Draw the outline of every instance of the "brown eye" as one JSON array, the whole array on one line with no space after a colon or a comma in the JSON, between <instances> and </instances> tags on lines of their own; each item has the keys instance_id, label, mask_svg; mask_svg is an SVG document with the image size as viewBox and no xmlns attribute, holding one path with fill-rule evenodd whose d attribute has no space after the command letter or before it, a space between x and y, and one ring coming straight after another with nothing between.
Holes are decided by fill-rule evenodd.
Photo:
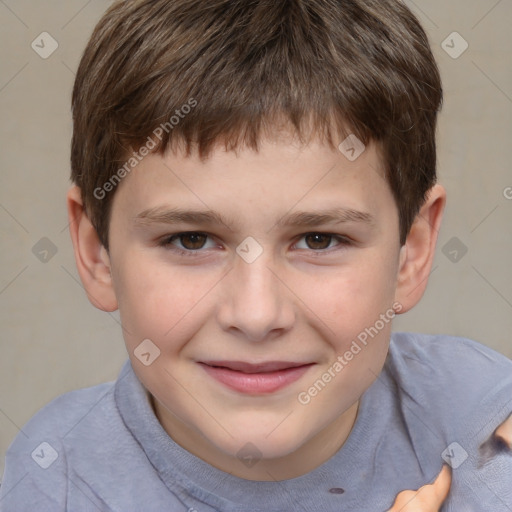
<instances>
[{"instance_id":1,"label":"brown eye","mask_svg":"<svg viewBox=\"0 0 512 512\"><path fill-rule=\"evenodd\" d=\"M196 250L201 249L204 245L207 239L207 235L199 233L187 233L176 236L178 237L181 243L184 248L190 250Z\"/></svg>"},{"instance_id":2,"label":"brown eye","mask_svg":"<svg viewBox=\"0 0 512 512\"><path fill-rule=\"evenodd\" d=\"M305 235L305 239L307 244L310 249L316 250L320 250L327 249L329 246L333 237L330 235L320 233L311 234Z\"/></svg>"},{"instance_id":3,"label":"brown eye","mask_svg":"<svg viewBox=\"0 0 512 512\"><path fill-rule=\"evenodd\" d=\"M312 251L313 254L322 255L326 255L334 253L335 251L344 249L352 245L352 241L346 236L329 233L315 232L311 232L302 235L299 242L295 243L295 248Z\"/></svg>"},{"instance_id":4,"label":"brown eye","mask_svg":"<svg viewBox=\"0 0 512 512\"><path fill-rule=\"evenodd\" d=\"M191 254L189 255L199 254L204 247L209 237L207 234L198 232L183 232L167 236L159 242L159 245L167 249L174 250L182 254Z\"/></svg>"}]
</instances>

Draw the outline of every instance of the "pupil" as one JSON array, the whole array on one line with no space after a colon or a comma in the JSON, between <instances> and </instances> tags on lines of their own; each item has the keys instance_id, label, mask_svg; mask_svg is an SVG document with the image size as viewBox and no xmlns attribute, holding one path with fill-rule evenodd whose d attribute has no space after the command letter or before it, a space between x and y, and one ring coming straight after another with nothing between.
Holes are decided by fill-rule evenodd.
<instances>
[{"instance_id":1,"label":"pupil","mask_svg":"<svg viewBox=\"0 0 512 512\"><path fill-rule=\"evenodd\" d=\"M312 249L324 249L328 247L330 243L330 236L322 234L312 234L314 235L309 235L307 236L308 244ZM322 244L321 241L322 239L328 243L326 243ZM315 244L318 244L322 247L315 246ZM313 240L312 244L308 241Z\"/></svg>"},{"instance_id":2,"label":"pupil","mask_svg":"<svg viewBox=\"0 0 512 512\"><path fill-rule=\"evenodd\" d=\"M181 241L183 245L189 249L193 250L200 249L204 244L204 235L200 234L196 234L192 233L194 234L187 234L182 236L182 240ZM183 243L184 239L185 241L188 240L192 240L192 244ZM192 247L189 246L192 245Z\"/></svg>"},{"instance_id":3,"label":"pupil","mask_svg":"<svg viewBox=\"0 0 512 512\"><path fill-rule=\"evenodd\" d=\"M195 250L200 249L204 245L204 241L205 235L196 233L182 235L181 240L182 244L186 247L191 250ZM330 242L331 236L326 235L322 234L311 234L306 237L309 246L313 249L325 249L329 246ZM192 243L183 243L187 240Z\"/></svg>"}]
</instances>

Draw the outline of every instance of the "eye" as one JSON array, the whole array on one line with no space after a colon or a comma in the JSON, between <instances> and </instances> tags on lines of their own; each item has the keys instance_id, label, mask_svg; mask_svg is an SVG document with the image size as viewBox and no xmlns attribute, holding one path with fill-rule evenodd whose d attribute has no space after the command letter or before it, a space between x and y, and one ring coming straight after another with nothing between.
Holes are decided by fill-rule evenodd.
<instances>
[{"instance_id":1,"label":"eye","mask_svg":"<svg viewBox=\"0 0 512 512\"><path fill-rule=\"evenodd\" d=\"M302 249L306 249L312 250L318 252L326 251L334 240L338 242L337 246L345 246L350 245L351 241L347 238L340 235L336 235L328 233L309 233L301 236L306 242L307 247L296 247Z\"/></svg>"},{"instance_id":2,"label":"eye","mask_svg":"<svg viewBox=\"0 0 512 512\"><path fill-rule=\"evenodd\" d=\"M212 241L209 247L206 245L210 235L200 232L183 232L166 236L158 242L158 245L181 256L191 257L200 256L204 253L203 249L208 249L215 248L216 244ZM322 233L314 232L302 235L300 239L306 242L305 247L300 247L298 242L295 244L294 248L311 251L320 254L326 252L332 252L352 244L350 239L344 236L327 233ZM332 242L337 241L337 243L332 250Z\"/></svg>"},{"instance_id":3,"label":"eye","mask_svg":"<svg viewBox=\"0 0 512 512\"><path fill-rule=\"evenodd\" d=\"M209 237L206 233L196 232L184 232L171 235L166 237L159 242L159 246L174 250L180 254L183 254L187 256L195 256L201 249L205 248L205 243ZM177 242L182 245L180 249L176 242Z\"/></svg>"}]
</instances>

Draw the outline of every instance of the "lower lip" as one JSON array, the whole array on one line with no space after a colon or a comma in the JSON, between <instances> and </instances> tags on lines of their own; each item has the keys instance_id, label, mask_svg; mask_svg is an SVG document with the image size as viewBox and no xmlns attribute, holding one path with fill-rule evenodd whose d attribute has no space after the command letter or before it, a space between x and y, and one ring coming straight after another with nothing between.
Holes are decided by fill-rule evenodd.
<instances>
[{"instance_id":1,"label":"lower lip","mask_svg":"<svg viewBox=\"0 0 512 512\"><path fill-rule=\"evenodd\" d=\"M201 365L209 375L226 386L238 392L249 394L265 394L277 391L287 386L296 381L304 375L312 365L312 364L265 373L246 373L229 369L224 367L215 367L200 363Z\"/></svg>"}]
</instances>

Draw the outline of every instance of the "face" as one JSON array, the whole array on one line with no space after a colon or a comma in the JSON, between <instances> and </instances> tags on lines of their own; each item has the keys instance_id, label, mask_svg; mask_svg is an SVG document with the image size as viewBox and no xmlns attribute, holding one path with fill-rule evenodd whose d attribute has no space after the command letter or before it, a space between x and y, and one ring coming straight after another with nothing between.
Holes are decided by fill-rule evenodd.
<instances>
[{"instance_id":1,"label":"face","mask_svg":"<svg viewBox=\"0 0 512 512\"><path fill-rule=\"evenodd\" d=\"M317 442L336 444L332 436L348 435L354 421L359 398L380 372L387 352L400 257L398 212L375 146L371 145L352 163L343 153L317 141L302 147L292 140L264 141L258 152L246 148L232 153L219 148L205 161L178 153L146 156L121 183L113 200L110 228L110 265L126 343L135 372L154 398L154 407L163 426L172 437L190 451L219 467L251 446L265 460L286 460Z\"/></svg>"}]
</instances>

